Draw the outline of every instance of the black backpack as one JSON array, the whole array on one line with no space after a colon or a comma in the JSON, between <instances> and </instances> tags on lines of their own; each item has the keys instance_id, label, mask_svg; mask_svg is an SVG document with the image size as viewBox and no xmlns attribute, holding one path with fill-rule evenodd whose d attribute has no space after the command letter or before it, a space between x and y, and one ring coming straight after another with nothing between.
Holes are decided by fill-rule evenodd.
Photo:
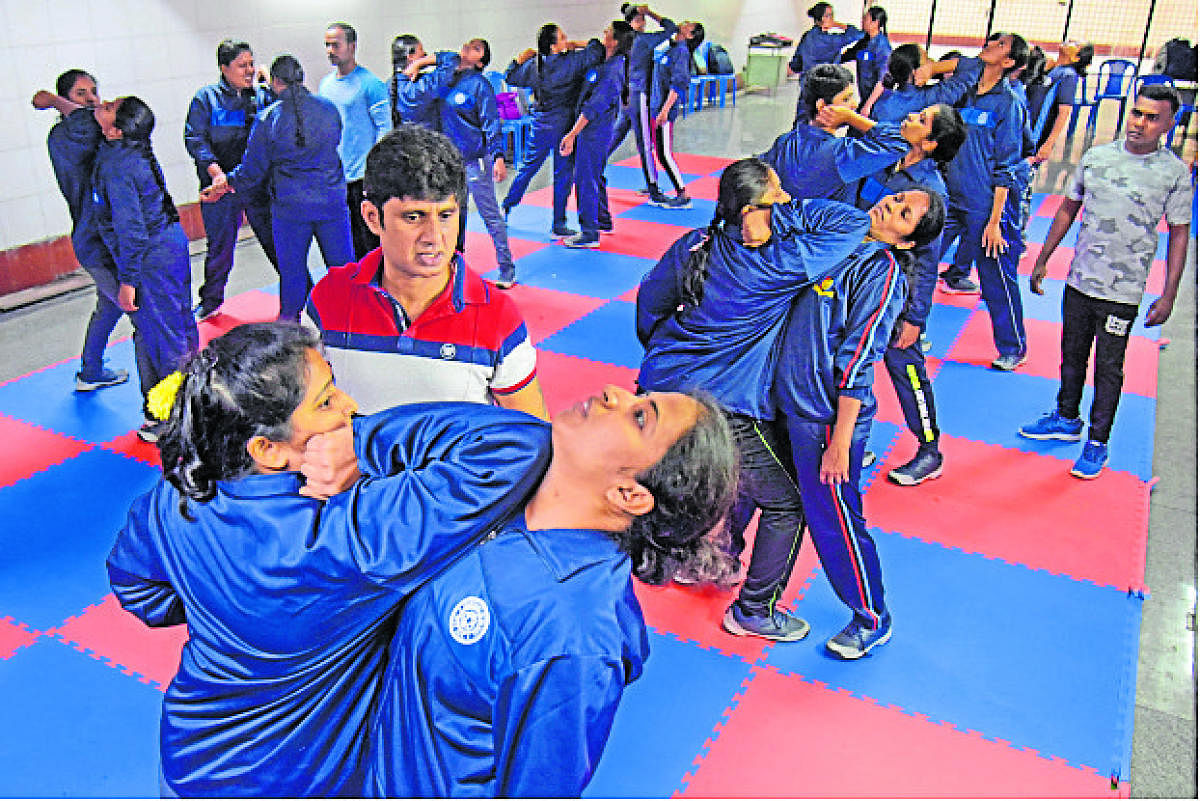
<instances>
[{"instance_id":1,"label":"black backpack","mask_svg":"<svg viewBox=\"0 0 1200 801\"><path fill-rule=\"evenodd\" d=\"M1166 43L1166 64L1164 70L1164 74L1174 79L1193 81L1197 80L1197 46L1189 46L1187 39L1175 38Z\"/></svg>"},{"instance_id":2,"label":"black backpack","mask_svg":"<svg viewBox=\"0 0 1200 801\"><path fill-rule=\"evenodd\" d=\"M724 47L713 43L709 48L707 56L707 72L710 74L733 74L734 70L731 59Z\"/></svg>"}]
</instances>

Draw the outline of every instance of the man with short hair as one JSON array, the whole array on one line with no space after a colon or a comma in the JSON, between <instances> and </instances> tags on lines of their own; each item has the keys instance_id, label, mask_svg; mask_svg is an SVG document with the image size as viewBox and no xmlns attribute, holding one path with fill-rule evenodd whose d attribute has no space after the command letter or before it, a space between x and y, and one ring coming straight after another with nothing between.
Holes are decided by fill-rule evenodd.
<instances>
[{"instance_id":1,"label":"man with short hair","mask_svg":"<svg viewBox=\"0 0 1200 801\"><path fill-rule=\"evenodd\" d=\"M1142 86L1130 111L1125 140L1094 147L1083 155L1070 190L1060 205L1030 275L1030 290L1041 295L1049 259L1083 208L1084 212L1062 299L1061 380L1056 409L1018 430L1023 438L1079 442L1084 426L1079 414L1089 357L1095 342L1094 392L1087 441L1070 474L1087 480L1099 476L1108 459L1108 439L1122 389L1124 359L1130 332L1158 246L1157 224L1164 216L1169 227L1164 292L1146 311L1145 326L1161 325L1170 317L1186 261L1193 196L1188 168L1160 141L1173 122L1181 101L1175 90L1165 85Z\"/></svg>"},{"instance_id":2,"label":"man with short hair","mask_svg":"<svg viewBox=\"0 0 1200 801\"><path fill-rule=\"evenodd\" d=\"M368 414L401 403L437 400L489 402L544 418L548 416L536 376L536 354L516 303L470 269L454 250L466 197L466 182L462 155L447 136L420 126L405 123L381 139L365 160L363 218L382 244L358 262L331 269L310 294L308 313L319 329L339 382Z\"/></svg>"},{"instance_id":3,"label":"man with short hair","mask_svg":"<svg viewBox=\"0 0 1200 801\"><path fill-rule=\"evenodd\" d=\"M318 94L336 104L342 120L342 136L338 147L347 185L347 197L355 255L359 259L379 246L379 240L364 222L361 209L365 158L371 147L391 129L390 103L386 84L355 61L357 35L355 29L346 22L334 22L329 25L325 33L325 46L328 57L335 70L320 81Z\"/></svg>"}]
</instances>

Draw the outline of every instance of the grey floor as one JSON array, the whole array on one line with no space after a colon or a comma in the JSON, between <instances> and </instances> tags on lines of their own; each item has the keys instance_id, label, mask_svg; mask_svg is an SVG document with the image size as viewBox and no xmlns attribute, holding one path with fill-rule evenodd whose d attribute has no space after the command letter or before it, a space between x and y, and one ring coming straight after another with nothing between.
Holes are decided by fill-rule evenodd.
<instances>
[{"instance_id":1,"label":"grey floor","mask_svg":"<svg viewBox=\"0 0 1200 801\"><path fill-rule=\"evenodd\" d=\"M1196 637L1197 553L1197 446L1196 253L1193 239L1187 270L1172 317L1162 331L1172 342L1162 353L1160 363L1154 469L1160 480L1151 497L1147 579L1150 594L1144 603L1139 660L1132 773L1135 798L1197 797ZM83 328L91 308L90 291L77 291L0 314L0 383L53 363L77 357ZM773 95L754 93L739 95L736 108L706 109L678 124L676 147L679 152L735 157L761 152L791 123L796 97L795 81L780 86ZM252 239L239 245L230 294L270 284L276 278ZM1086 143L1080 134L1072 144L1069 159L1050 162L1044 170L1034 191L1061 191ZM1097 143L1111 139L1116 122L1110 117L1101 115ZM202 250L193 249L194 287L202 276ZM634 154L631 137L616 155L619 159ZM531 188L549 184L549 169L545 167ZM1195 160L1195 135L1185 147L1185 157ZM122 337L132 333L123 321L113 336ZM315 268L320 260L314 248L309 261Z\"/></svg>"}]
</instances>

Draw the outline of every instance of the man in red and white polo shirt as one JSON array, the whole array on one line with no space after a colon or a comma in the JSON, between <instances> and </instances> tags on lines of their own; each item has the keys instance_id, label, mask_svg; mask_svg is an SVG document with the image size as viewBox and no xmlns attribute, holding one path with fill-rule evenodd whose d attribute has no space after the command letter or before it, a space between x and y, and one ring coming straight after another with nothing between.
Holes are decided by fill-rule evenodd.
<instances>
[{"instance_id":1,"label":"man in red and white polo shirt","mask_svg":"<svg viewBox=\"0 0 1200 801\"><path fill-rule=\"evenodd\" d=\"M455 246L466 195L464 166L458 150L446 136L419 126L403 125L380 139L367 156L364 184L363 218L382 243L359 262L333 268L312 290L306 311L319 330L339 386L357 399L361 412L370 413L399 404L435 400L491 402L547 419L547 411L536 376L536 354L515 301L467 267Z\"/></svg>"}]
</instances>

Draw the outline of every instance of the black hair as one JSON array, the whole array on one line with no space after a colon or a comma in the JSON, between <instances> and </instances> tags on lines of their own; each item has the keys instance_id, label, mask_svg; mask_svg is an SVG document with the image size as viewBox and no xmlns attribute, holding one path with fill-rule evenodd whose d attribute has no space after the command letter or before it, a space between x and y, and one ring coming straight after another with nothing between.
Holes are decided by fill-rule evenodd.
<instances>
[{"instance_id":1,"label":"black hair","mask_svg":"<svg viewBox=\"0 0 1200 801\"><path fill-rule=\"evenodd\" d=\"M703 24L699 22L694 22L694 27L691 36L686 41L690 53L694 53L697 48L705 41L705 30Z\"/></svg>"},{"instance_id":2,"label":"black hair","mask_svg":"<svg viewBox=\"0 0 1200 801\"><path fill-rule=\"evenodd\" d=\"M935 105L936 113L932 122L929 140L936 142L937 146L928 156L940 164L948 164L957 154L967 135L967 128L959 110L945 103Z\"/></svg>"},{"instance_id":3,"label":"black hair","mask_svg":"<svg viewBox=\"0 0 1200 801\"><path fill-rule=\"evenodd\" d=\"M162 196L161 209L171 222L178 222L179 216L177 209L167 188L161 167L153 152L150 138L155 126L155 116L147 104L136 96L128 96L120 99L114 118L114 126L122 132L122 139L137 148L146 160Z\"/></svg>"},{"instance_id":4,"label":"black hair","mask_svg":"<svg viewBox=\"0 0 1200 801\"><path fill-rule=\"evenodd\" d=\"M623 105L627 105L629 98L629 77L630 61L629 54L637 35L636 30L627 22L623 20L614 20L611 24L614 38L617 44L613 57L624 56L622 88L620 97Z\"/></svg>"},{"instance_id":5,"label":"black hair","mask_svg":"<svg viewBox=\"0 0 1200 801\"><path fill-rule=\"evenodd\" d=\"M325 30L336 29L341 30L344 34L346 43L349 45L357 43L357 34L355 29L348 23L339 21L330 23Z\"/></svg>"},{"instance_id":6,"label":"black hair","mask_svg":"<svg viewBox=\"0 0 1200 801\"><path fill-rule=\"evenodd\" d=\"M676 278L679 293L685 305L696 306L701 302L708 273L707 262L715 239L725 225L740 226L742 210L748 205L754 204L766 193L771 167L759 158L743 158L727 166L719 178L718 198L714 215L707 229L705 238L693 248L687 259L680 266L680 271Z\"/></svg>"},{"instance_id":7,"label":"black hair","mask_svg":"<svg viewBox=\"0 0 1200 801\"><path fill-rule=\"evenodd\" d=\"M843 66L835 64L819 64L806 72L802 91L803 105L808 121L815 119L817 112L816 102L823 99L827 104L854 82L852 74Z\"/></svg>"},{"instance_id":8,"label":"black hair","mask_svg":"<svg viewBox=\"0 0 1200 801\"><path fill-rule=\"evenodd\" d=\"M1010 48L1007 57L1013 61L1012 65L1004 70L1004 75L1010 75L1025 66L1029 56L1029 46L1026 40L1018 34L1000 31L996 31L987 37L987 41L994 41L1008 35L1011 39Z\"/></svg>"},{"instance_id":9,"label":"black hair","mask_svg":"<svg viewBox=\"0 0 1200 801\"><path fill-rule=\"evenodd\" d=\"M537 70L539 77L542 75L544 62L545 58L549 56L552 52L552 48L556 44L560 27L554 23L545 23L538 31L536 42L537 57Z\"/></svg>"},{"instance_id":10,"label":"black hair","mask_svg":"<svg viewBox=\"0 0 1200 801\"><path fill-rule=\"evenodd\" d=\"M475 38L470 41L482 44L483 54L480 63L480 69L486 68L491 62L491 51L489 42L485 39L481 38Z\"/></svg>"},{"instance_id":11,"label":"black hair","mask_svg":"<svg viewBox=\"0 0 1200 801\"><path fill-rule=\"evenodd\" d=\"M303 128L303 122L300 103L300 95L308 91L303 85L304 71L299 61L293 56L289 54L282 54L273 61L270 68L271 77L287 85L286 91L290 92L291 103L296 120L295 141L297 147L304 148L306 144Z\"/></svg>"},{"instance_id":12,"label":"black hair","mask_svg":"<svg viewBox=\"0 0 1200 801\"><path fill-rule=\"evenodd\" d=\"M450 139L442 133L414 124L402 124L387 134L372 147L366 158L363 193L364 198L372 202L382 215L383 206L391 198L408 198L420 201L440 201L452 196L456 199L461 213L465 214L467 200L465 170L460 152Z\"/></svg>"},{"instance_id":13,"label":"black hair","mask_svg":"<svg viewBox=\"0 0 1200 801\"><path fill-rule=\"evenodd\" d=\"M621 4L620 10L626 23L630 22L641 13L637 4L626 2Z\"/></svg>"},{"instance_id":14,"label":"black hair","mask_svg":"<svg viewBox=\"0 0 1200 801\"><path fill-rule=\"evenodd\" d=\"M806 14L814 21L814 25L819 26L822 19L827 10L833 7L827 2L819 2L809 8Z\"/></svg>"},{"instance_id":15,"label":"black hair","mask_svg":"<svg viewBox=\"0 0 1200 801\"><path fill-rule=\"evenodd\" d=\"M89 73L82 69L74 68L64 72L56 78L55 88L56 94L62 97L66 98L74 87L76 82L81 78L89 78L93 83L97 83L95 78Z\"/></svg>"},{"instance_id":16,"label":"black hair","mask_svg":"<svg viewBox=\"0 0 1200 801\"><path fill-rule=\"evenodd\" d=\"M1166 84L1145 84L1138 88L1137 97L1142 97L1154 101L1167 101L1171 106L1172 114L1177 113L1180 106L1180 96L1177 90L1171 86Z\"/></svg>"},{"instance_id":17,"label":"black hair","mask_svg":"<svg viewBox=\"0 0 1200 801\"><path fill-rule=\"evenodd\" d=\"M738 449L723 411L712 398L703 393L688 393L701 407L697 423L670 446L659 461L636 476L637 481L653 495L654 505L650 512L634 518L626 531L611 533L621 548L631 556L632 573L647 584L664 584L681 569L700 580L724 581L731 572L731 561L722 555L709 535L726 514L736 495L739 469Z\"/></svg>"},{"instance_id":18,"label":"black hair","mask_svg":"<svg viewBox=\"0 0 1200 801\"><path fill-rule=\"evenodd\" d=\"M1088 43L1081 46L1078 52L1076 60L1071 66L1081 78L1085 75L1094 57L1095 49L1093 44Z\"/></svg>"},{"instance_id":19,"label":"black hair","mask_svg":"<svg viewBox=\"0 0 1200 801\"><path fill-rule=\"evenodd\" d=\"M884 87L890 90L906 86L912 81L914 72L919 68L923 60L923 52L919 45L911 43L907 43L897 46L890 54L885 74L881 78Z\"/></svg>"},{"instance_id":20,"label":"black hair","mask_svg":"<svg viewBox=\"0 0 1200 801\"><path fill-rule=\"evenodd\" d=\"M1040 85L1045 77L1047 60L1045 53L1040 46L1035 45L1031 48L1023 71L1020 76L1020 80L1026 87Z\"/></svg>"},{"instance_id":21,"label":"black hair","mask_svg":"<svg viewBox=\"0 0 1200 801\"><path fill-rule=\"evenodd\" d=\"M248 42L244 41L228 39L224 39L217 45L216 56L218 66L228 66L244 52L253 52Z\"/></svg>"},{"instance_id":22,"label":"black hair","mask_svg":"<svg viewBox=\"0 0 1200 801\"><path fill-rule=\"evenodd\" d=\"M389 91L392 113L392 121L394 127L402 123L398 108L398 92L397 79L408 65L412 55L421 44L419 38L412 34L402 34L395 37L390 45L392 69L392 77L389 83Z\"/></svg>"},{"instance_id":23,"label":"black hair","mask_svg":"<svg viewBox=\"0 0 1200 801\"><path fill-rule=\"evenodd\" d=\"M189 357L182 369L184 379L157 440L165 478L181 493L180 512L189 520L188 501L203 503L215 497L217 481L238 479L251 473L255 464L245 445L254 437L261 436L273 441L287 441L292 437L291 417L306 395L306 351L321 348L318 335L296 324L283 322L240 324Z\"/></svg>"},{"instance_id":24,"label":"black hair","mask_svg":"<svg viewBox=\"0 0 1200 801\"><path fill-rule=\"evenodd\" d=\"M927 196L929 202L928 209L909 236L915 247L920 247L928 244L938 237L942 232L945 224L946 208L945 203L940 193L926 186L914 184L901 191L921 191Z\"/></svg>"},{"instance_id":25,"label":"black hair","mask_svg":"<svg viewBox=\"0 0 1200 801\"><path fill-rule=\"evenodd\" d=\"M866 10L865 15L870 17L873 21L879 24L882 33L887 34L887 26L888 16L886 10L880 6L872 6Z\"/></svg>"}]
</instances>

